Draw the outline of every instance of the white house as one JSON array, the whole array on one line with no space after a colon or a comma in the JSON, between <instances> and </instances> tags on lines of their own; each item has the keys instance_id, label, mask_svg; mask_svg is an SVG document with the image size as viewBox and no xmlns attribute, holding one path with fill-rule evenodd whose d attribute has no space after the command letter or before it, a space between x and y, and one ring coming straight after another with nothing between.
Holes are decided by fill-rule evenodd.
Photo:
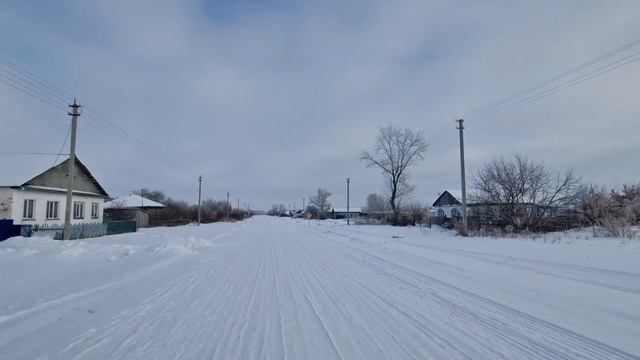
<instances>
[{"instance_id":1,"label":"white house","mask_svg":"<svg viewBox=\"0 0 640 360\"><path fill-rule=\"evenodd\" d=\"M457 190L447 190L441 193L433 204L434 209L435 208L437 217L448 219L460 219L462 216L462 195L461 191Z\"/></svg>"},{"instance_id":2,"label":"white house","mask_svg":"<svg viewBox=\"0 0 640 360\"><path fill-rule=\"evenodd\" d=\"M5 168L0 176L0 219L12 219L14 224L47 225L64 225L66 198L66 189L68 185L68 165L71 160L67 159L63 162L50 168L31 179L26 175L19 173L25 169L24 163L16 167L16 171ZM72 223L103 223L104 202L108 197L107 193L85 166L76 158L72 212Z\"/></svg>"}]
</instances>

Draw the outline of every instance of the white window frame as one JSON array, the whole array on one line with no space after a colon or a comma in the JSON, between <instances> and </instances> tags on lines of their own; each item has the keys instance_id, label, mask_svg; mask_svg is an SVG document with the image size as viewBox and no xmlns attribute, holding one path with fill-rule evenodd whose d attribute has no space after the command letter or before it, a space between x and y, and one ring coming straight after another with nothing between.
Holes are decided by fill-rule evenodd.
<instances>
[{"instance_id":1,"label":"white window frame","mask_svg":"<svg viewBox=\"0 0 640 360\"><path fill-rule=\"evenodd\" d=\"M80 201L74 201L73 204L73 219L85 219L84 212L85 203Z\"/></svg>"},{"instance_id":2,"label":"white window frame","mask_svg":"<svg viewBox=\"0 0 640 360\"><path fill-rule=\"evenodd\" d=\"M26 220L34 220L35 218L35 199L24 199L23 206L23 219Z\"/></svg>"},{"instance_id":3,"label":"white window frame","mask_svg":"<svg viewBox=\"0 0 640 360\"><path fill-rule=\"evenodd\" d=\"M54 220L59 219L59 201L47 201L46 210L46 219L49 220Z\"/></svg>"},{"instance_id":4,"label":"white window frame","mask_svg":"<svg viewBox=\"0 0 640 360\"><path fill-rule=\"evenodd\" d=\"M97 202L92 202L91 205L91 218L94 219L99 219L99 203Z\"/></svg>"}]
</instances>

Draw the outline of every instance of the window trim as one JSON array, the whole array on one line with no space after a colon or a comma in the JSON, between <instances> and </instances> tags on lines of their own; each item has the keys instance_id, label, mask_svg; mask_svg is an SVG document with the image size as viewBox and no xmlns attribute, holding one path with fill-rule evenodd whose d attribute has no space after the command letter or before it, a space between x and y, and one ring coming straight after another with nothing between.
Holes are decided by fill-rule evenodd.
<instances>
[{"instance_id":1,"label":"window trim","mask_svg":"<svg viewBox=\"0 0 640 360\"><path fill-rule=\"evenodd\" d=\"M462 218L462 214L460 210L457 208L452 208L450 214L452 219L458 220Z\"/></svg>"},{"instance_id":2,"label":"window trim","mask_svg":"<svg viewBox=\"0 0 640 360\"><path fill-rule=\"evenodd\" d=\"M35 220L35 206L36 200L34 199L24 199L23 204L23 220ZM28 202L31 205L29 209L27 205ZM26 216L28 215L28 210L31 210L30 211L30 216Z\"/></svg>"},{"instance_id":3,"label":"window trim","mask_svg":"<svg viewBox=\"0 0 640 360\"><path fill-rule=\"evenodd\" d=\"M97 202L91 202L91 219L99 219L99 203Z\"/></svg>"},{"instance_id":4,"label":"window trim","mask_svg":"<svg viewBox=\"0 0 640 360\"><path fill-rule=\"evenodd\" d=\"M77 220L81 219L85 219L85 210L84 212L85 206L85 202L79 201L74 201L73 204L73 219L77 219ZM75 207L78 206L78 208Z\"/></svg>"},{"instance_id":5,"label":"window trim","mask_svg":"<svg viewBox=\"0 0 640 360\"><path fill-rule=\"evenodd\" d=\"M48 200L46 204L45 220L58 220L59 218L59 201L54 200ZM50 206L52 206L51 210Z\"/></svg>"}]
</instances>

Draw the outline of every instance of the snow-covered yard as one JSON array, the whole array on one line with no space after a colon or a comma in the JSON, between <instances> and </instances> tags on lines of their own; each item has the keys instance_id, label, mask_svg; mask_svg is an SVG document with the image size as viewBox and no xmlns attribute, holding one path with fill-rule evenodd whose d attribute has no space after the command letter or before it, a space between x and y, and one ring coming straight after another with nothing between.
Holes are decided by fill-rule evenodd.
<instances>
[{"instance_id":1,"label":"snow-covered yard","mask_svg":"<svg viewBox=\"0 0 640 360\"><path fill-rule=\"evenodd\" d=\"M0 296L0 359L453 359L640 359L640 241L590 238L581 232L533 239L460 238L438 229L398 228L379 226L348 226L341 222L320 222L263 217L257 217L242 223L149 229L136 233L82 241L63 242L34 238L14 238L0 243L0 269L3 281Z\"/></svg>"}]
</instances>

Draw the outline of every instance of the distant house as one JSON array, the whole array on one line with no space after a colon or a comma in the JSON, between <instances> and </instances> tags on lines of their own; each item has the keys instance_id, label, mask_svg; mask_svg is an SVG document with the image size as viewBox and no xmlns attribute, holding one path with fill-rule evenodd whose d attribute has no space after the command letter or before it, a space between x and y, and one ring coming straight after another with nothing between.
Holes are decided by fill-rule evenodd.
<instances>
[{"instance_id":1,"label":"distant house","mask_svg":"<svg viewBox=\"0 0 640 360\"><path fill-rule=\"evenodd\" d=\"M135 194L130 194L130 195L117 198L105 203L105 211L104 215L106 220L116 221L119 220L136 220L137 227L148 227L153 211L160 209L165 208L165 205Z\"/></svg>"},{"instance_id":2,"label":"distant house","mask_svg":"<svg viewBox=\"0 0 640 360\"><path fill-rule=\"evenodd\" d=\"M11 220L18 225L64 225L66 202L66 195L68 184L68 171L70 160L68 159L63 162L50 168L30 179L21 173L26 167L24 163L18 165L15 172L10 168L4 168L0 177L0 219ZM72 198L71 220L72 224L87 223L103 223L103 206L105 201L109 196L84 164L76 156L75 165L75 174Z\"/></svg>"},{"instance_id":3,"label":"distant house","mask_svg":"<svg viewBox=\"0 0 640 360\"><path fill-rule=\"evenodd\" d=\"M345 206L345 208L337 207L339 208L333 208L331 214L334 219L338 219L355 218L363 216L362 208L358 207L350 207L348 210Z\"/></svg>"},{"instance_id":4,"label":"distant house","mask_svg":"<svg viewBox=\"0 0 640 360\"><path fill-rule=\"evenodd\" d=\"M436 213L436 217L446 219L451 219L456 220L462 218L462 195L461 191L453 190L447 190L440 194L433 204Z\"/></svg>"}]
</instances>

